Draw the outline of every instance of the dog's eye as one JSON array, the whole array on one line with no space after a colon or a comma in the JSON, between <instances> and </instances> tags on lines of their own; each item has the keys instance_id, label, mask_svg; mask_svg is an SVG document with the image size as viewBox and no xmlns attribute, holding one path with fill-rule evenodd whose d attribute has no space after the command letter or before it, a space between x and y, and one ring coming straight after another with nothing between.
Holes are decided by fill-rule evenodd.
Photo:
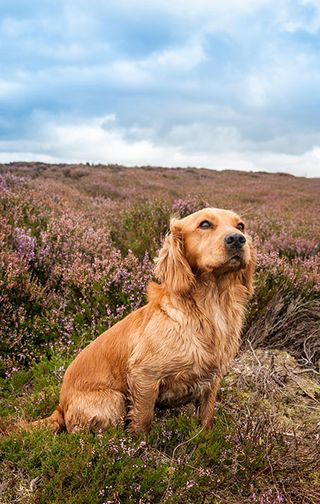
<instances>
[{"instance_id":1,"label":"dog's eye","mask_svg":"<svg viewBox=\"0 0 320 504\"><path fill-rule=\"evenodd\" d=\"M213 227L212 223L206 220L205 220L200 223L199 228L204 229L209 229Z\"/></svg>"},{"instance_id":2,"label":"dog's eye","mask_svg":"<svg viewBox=\"0 0 320 504\"><path fill-rule=\"evenodd\" d=\"M244 230L245 227L243 223L238 223L236 227L238 229L241 231L245 231Z\"/></svg>"}]
</instances>

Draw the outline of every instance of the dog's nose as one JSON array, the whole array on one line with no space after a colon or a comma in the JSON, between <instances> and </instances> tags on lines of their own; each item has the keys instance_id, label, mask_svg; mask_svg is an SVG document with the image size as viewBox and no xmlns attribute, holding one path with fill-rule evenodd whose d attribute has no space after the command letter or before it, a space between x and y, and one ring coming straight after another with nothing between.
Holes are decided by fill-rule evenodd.
<instances>
[{"instance_id":1,"label":"dog's nose","mask_svg":"<svg viewBox=\"0 0 320 504\"><path fill-rule=\"evenodd\" d=\"M229 233L224 239L226 245L228 249L240 249L246 243L246 239L244 235L237 233Z\"/></svg>"}]
</instances>

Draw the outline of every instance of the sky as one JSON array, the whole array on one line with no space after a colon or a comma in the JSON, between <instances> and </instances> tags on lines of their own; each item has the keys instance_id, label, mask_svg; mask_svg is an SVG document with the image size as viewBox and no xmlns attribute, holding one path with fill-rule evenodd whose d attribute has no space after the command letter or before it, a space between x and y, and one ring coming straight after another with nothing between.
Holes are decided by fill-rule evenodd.
<instances>
[{"instance_id":1,"label":"sky","mask_svg":"<svg viewBox=\"0 0 320 504\"><path fill-rule=\"evenodd\" d=\"M185 166L277 172L286 172L301 176L320 177L320 0L27 0L0 0L0 162L19 161L115 163L128 165Z\"/></svg>"}]
</instances>

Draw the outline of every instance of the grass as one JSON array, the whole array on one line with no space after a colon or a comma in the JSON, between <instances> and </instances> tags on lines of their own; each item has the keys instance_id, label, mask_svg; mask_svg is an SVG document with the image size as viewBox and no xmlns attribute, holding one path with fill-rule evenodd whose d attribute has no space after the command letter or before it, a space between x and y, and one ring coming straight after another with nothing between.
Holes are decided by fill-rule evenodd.
<instances>
[{"instance_id":1,"label":"grass","mask_svg":"<svg viewBox=\"0 0 320 504\"><path fill-rule=\"evenodd\" d=\"M320 438L319 425L320 403L320 307L319 242L317 237L320 181L272 174L153 168L149 167L128 169L120 166L18 164L0 165L0 307L2 323L0 329L0 503L159 503L274 504L278 503L315 504L320 503ZM59 389L65 370L78 351L108 327L145 302L145 286L152 277L154 256L168 227L170 215L184 216L208 204L235 209L243 213L251 228L258 251L255 294L249 307L241 352L222 384L213 430L201 431L192 406L166 412L158 411L149 438L132 438L124 426L94 436L88 432L55 436L45 430L16 430L15 425L50 415L58 401Z\"/></svg>"},{"instance_id":2,"label":"grass","mask_svg":"<svg viewBox=\"0 0 320 504\"><path fill-rule=\"evenodd\" d=\"M320 397L320 385L313 380L312 373L295 374L299 369L296 361L285 352L271 352L259 350L254 353L250 351L241 355L232 371L224 381L214 427L209 433L200 429L191 406L169 412L159 412L149 438L132 438L124 427L113 429L95 436L90 433L53 435L45 430L31 430L27 432L14 432L0 438L2 489L0 502L79 503L126 502L196 502L235 503L258 502L316 502L320 494L320 446L315 444L317 423L320 411L319 404L310 397ZM15 415L30 419L48 414L57 400L58 390L56 372L60 367L60 360L56 359L55 363L46 361L36 364L28 373L21 371L8 380L5 398L7 410L15 409ZM301 380L298 386L292 376ZM280 384L285 380L286 386Z\"/></svg>"}]
</instances>

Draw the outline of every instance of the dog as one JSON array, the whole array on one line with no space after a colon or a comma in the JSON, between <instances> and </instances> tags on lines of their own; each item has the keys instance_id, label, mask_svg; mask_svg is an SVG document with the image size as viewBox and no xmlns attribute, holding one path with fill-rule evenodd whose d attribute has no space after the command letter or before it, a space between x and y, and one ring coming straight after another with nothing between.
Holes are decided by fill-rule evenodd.
<instances>
[{"instance_id":1,"label":"dog","mask_svg":"<svg viewBox=\"0 0 320 504\"><path fill-rule=\"evenodd\" d=\"M242 219L232 211L214 208L205 208L181 219L173 218L170 223L170 230L156 259L155 274L160 283L151 282L148 287L148 303L124 318L98 337L79 353L66 371L61 389L59 405L50 417L34 422L34 427L45 426L56 432L65 429L70 432L86 429L98 432L129 418L132 433L146 433L151 429L155 407L172 408L194 402L201 425L208 429L212 427L216 397L221 379L239 350L241 331L245 315L245 305L253 290L253 277L255 262L255 251Z\"/></svg>"}]
</instances>

